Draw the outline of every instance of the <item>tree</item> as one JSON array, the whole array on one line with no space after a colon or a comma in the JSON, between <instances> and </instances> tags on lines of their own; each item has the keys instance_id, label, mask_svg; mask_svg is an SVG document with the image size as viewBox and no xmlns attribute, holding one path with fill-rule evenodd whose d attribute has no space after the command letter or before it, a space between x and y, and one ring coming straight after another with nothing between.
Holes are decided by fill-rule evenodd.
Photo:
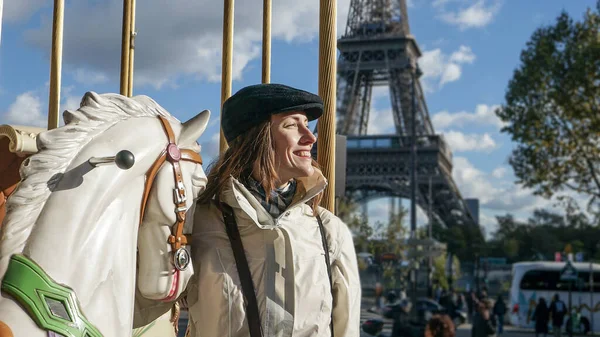
<instances>
[{"instance_id":1,"label":"tree","mask_svg":"<svg viewBox=\"0 0 600 337\"><path fill-rule=\"evenodd\" d=\"M432 281L439 284L442 288L447 289L449 288L448 276L446 272L446 266L448 257L446 253L444 253L434 259L433 262L434 270L432 276ZM458 258L454 255L452 268L453 274L452 276L454 280L458 279L460 276L460 263Z\"/></svg>"},{"instance_id":2,"label":"tree","mask_svg":"<svg viewBox=\"0 0 600 337\"><path fill-rule=\"evenodd\" d=\"M563 215L545 210L535 210L530 218L525 222L515 220L511 215L497 216L498 225L497 231L493 234L494 239L487 243L489 256L505 256L511 262L531 260L553 260L555 252L563 252L567 245L571 245L572 253L583 252L586 259L590 258L594 260L600 259L600 233L598 226L594 226L584 212L574 212Z\"/></svg>"},{"instance_id":3,"label":"tree","mask_svg":"<svg viewBox=\"0 0 600 337\"><path fill-rule=\"evenodd\" d=\"M565 11L558 17L554 25L537 29L521 54L521 63L509 83L504 104L495 112L506 125L501 131L510 134L517 145L509 160L519 183L534 189L535 193L548 198L561 191L568 190L589 196L588 210L597 214L600 207L600 0L594 12L589 8L581 22L574 22Z\"/></svg>"},{"instance_id":4,"label":"tree","mask_svg":"<svg viewBox=\"0 0 600 337\"><path fill-rule=\"evenodd\" d=\"M519 243L516 239L512 238L503 242L503 249L507 257L512 259L518 256L519 250Z\"/></svg>"}]
</instances>

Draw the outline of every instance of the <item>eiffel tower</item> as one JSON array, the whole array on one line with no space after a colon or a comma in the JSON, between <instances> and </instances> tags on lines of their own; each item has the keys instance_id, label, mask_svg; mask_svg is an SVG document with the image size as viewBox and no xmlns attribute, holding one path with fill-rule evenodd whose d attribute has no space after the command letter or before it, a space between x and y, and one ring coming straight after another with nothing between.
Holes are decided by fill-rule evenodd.
<instances>
[{"instance_id":1,"label":"eiffel tower","mask_svg":"<svg viewBox=\"0 0 600 337\"><path fill-rule=\"evenodd\" d=\"M436 135L429 114L419 78L422 73L417 62L421 52L415 39L410 33L406 0L351 0L345 33L338 41L339 57L338 61L337 118L337 133L347 136L346 196L362 203L374 198L387 197L413 198L425 212L447 226L466 225L478 225L452 178L452 152L441 135ZM367 135L372 94L374 86L388 86L395 130L394 135ZM414 207L411 216L411 230L415 231L416 213Z\"/></svg>"}]
</instances>

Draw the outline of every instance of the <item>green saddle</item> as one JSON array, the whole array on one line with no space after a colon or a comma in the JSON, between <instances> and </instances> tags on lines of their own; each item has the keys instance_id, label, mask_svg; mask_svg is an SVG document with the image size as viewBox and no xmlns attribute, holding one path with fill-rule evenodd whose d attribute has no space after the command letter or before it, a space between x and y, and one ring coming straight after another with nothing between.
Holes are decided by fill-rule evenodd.
<instances>
[{"instance_id":1,"label":"green saddle","mask_svg":"<svg viewBox=\"0 0 600 337\"><path fill-rule=\"evenodd\" d=\"M1 285L1 290L10 295L26 309L29 315L41 329L54 332L66 337L102 337L101 333L86 318L82 311L74 291L68 287L57 283L38 265L26 256L20 254L16 254L11 257L9 265Z\"/></svg>"}]
</instances>

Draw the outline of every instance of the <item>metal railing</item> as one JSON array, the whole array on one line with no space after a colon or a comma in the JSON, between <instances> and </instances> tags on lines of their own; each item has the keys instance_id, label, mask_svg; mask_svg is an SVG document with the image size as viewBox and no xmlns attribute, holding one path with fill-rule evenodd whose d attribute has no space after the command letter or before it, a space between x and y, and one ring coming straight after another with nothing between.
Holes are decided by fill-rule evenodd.
<instances>
[{"instance_id":1,"label":"metal railing","mask_svg":"<svg viewBox=\"0 0 600 337\"><path fill-rule=\"evenodd\" d=\"M370 135L366 136L347 136L347 150L360 149L392 149L407 148L411 145L412 137L410 136L386 135ZM452 152L442 135L425 135L421 136L417 136L417 143L418 149L438 149L447 159L452 160Z\"/></svg>"}]
</instances>

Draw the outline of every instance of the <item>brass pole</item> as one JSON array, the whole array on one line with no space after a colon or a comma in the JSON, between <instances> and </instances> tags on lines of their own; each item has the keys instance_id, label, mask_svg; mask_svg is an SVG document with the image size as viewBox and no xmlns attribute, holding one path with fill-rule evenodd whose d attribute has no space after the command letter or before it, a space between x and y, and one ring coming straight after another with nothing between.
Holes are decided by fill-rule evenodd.
<instances>
[{"instance_id":1,"label":"brass pole","mask_svg":"<svg viewBox=\"0 0 600 337\"><path fill-rule=\"evenodd\" d=\"M130 41L129 56L128 73L127 77L128 83L128 90L127 92L129 97L133 96L133 88L134 60L135 38L136 37L135 24L136 0L131 0L131 5L130 9L131 11L130 15L131 19L130 32Z\"/></svg>"},{"instance_id":2,"label":"brass pole","mask_svg":"<svg viewBox=\"0 0 600 337\"><path fill-rule=\"evenodd\" d=\"M262 49L262 83L270 83L271 71L271 28L272 6L272 0L263 0L263 26Z\"/></svg>"},{"instance_id":3,"label":"brass pole","mask_svg":"<svg viewBox=\"0 0 600 337\"><path fill-rule=\"evenodd\" d=\"M232 69L233 41L234 21L234 0L224 0L223 33L222 58L222 76L221 99L221 107L227 98L231 97ZM223 153L227 150L228 146L222 130L220 132L220 153ZM222 108L221 110L221 119L222 117Z\"/></svg>"},{"instance_id":4,"label":"brass pole","mask_svg":"<svg viewBox=\"0 0 600 337\"><path fill-rule=\"evenodd\" d=\"M324 192L321 206L335 213L335 146L336 123L335 119L336 107L336 12L337 0L320 0L319 52L319 94L324 102L324 112L318 122L318 132L319 144L317 150L317 159L324 175L329 182Z\"/></svg>"},{"instance_id":5,"label":"brass pole","mask_svg":"<svg viewBox=\"0 0 600 337\"><path fill-rule=\"evenodd\" d=\"M3 1L0 1L0 46L1 44L1 36L2 24L3 8Z\"/></svg>"},{"instance_id":6,"label":"brass pole","mask_svg":"<svg viewBox=\"0 0 600 337\"><path fill-rule=\"evenodd\" d=\"M54 3L52 40L50 77L49 105L48 116L48 130L53 129L58 127L59 123L60 90L61 80L62 53L63 39L64 7L64 0L55 0Z\"/></svg>"},{"instance_id":7,"label":"brass pole","mask_svg":"<svg viewBox=\"0 0 600 337\"><path fill-rule=\"evenodd\" d=\"M129 96L129 69L130 59L131 37L131 13L132 0L123 0L123 11L122 34L121 59L120 89L120 94L125 96Z\"/></svg>"}]
</instances>

